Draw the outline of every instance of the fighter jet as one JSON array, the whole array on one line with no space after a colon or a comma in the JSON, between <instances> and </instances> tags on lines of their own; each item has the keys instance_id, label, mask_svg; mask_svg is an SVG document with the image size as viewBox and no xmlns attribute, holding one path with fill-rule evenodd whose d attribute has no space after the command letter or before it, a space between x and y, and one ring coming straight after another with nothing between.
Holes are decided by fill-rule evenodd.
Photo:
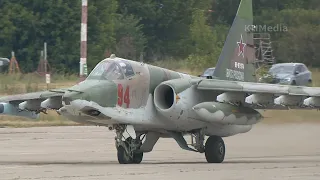
<instances>
[{"instance_id":1,"label":"fighter jet","mask_svg":"<svg viewBox=\"0 0 320 180\"><path fill-rule=\"evenodd\" d=\"M73 121L95 125L104 126L115 132L115 145L117 149L117 159L120 164L137 164L142 162L143 154L152 151L159 138L173 138L182 149L204 154L208 163L222 163L225 158L226 149L223 138L250 131L254 125L260 122L264 117L259 113L259 109L318 109L320 105L320 88L258 83L255 75L253 37L252 31L253 25L252 0L242 0L220 56L214 74L215 79L208 79L177 72L159 67L118 57L114 54L98 63L85 80L67 89L61 89L8 96L0 98L0 102L7 103L22 111L41 113L48 109L54 110L59 114ZM188 143L186 136L191 136Z\"/></svg>"}]
</instances>

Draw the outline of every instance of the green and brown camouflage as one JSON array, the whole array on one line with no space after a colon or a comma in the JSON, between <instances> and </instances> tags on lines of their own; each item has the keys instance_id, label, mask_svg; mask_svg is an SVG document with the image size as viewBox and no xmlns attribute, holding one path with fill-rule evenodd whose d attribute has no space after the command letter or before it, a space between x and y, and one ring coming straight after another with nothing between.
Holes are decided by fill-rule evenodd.
<instances>
[{"instance_id":1,"label":"green and brown camouflage","mask_svg":"<svg viewBox=\"0 0 320 180\"><path fill-rule=\"evenodd\" d=\"M251 108L247 107L240 106L240 107L235 106L231 106L230 104L221 103L217 102L203 102L193 107L194 111L203 119L201 120L205 120L208 122L215 123L228 124L249 125L256 124L258 121L262 119L262 115L257 111Z\"/></svg>"},{"instance_id":2,"label":"green and brown camouflage","mask_svg":"<svg viewBox=\"0 0 320 180\"><path fill-rule=\"evenodd\" d=\"M256 82L255 69L254 63L255 59L255 52L253 39L253 35L252 31L253 23L252 0L242 0L237 13L226 40L219 58L214 72L214 77L223 80L232 80L237 81Z\"/></svg>"},{"instance_id":3,"label":"green and brown camouflage","mask_svg":"<svg viewBox=\"0 0 320 180\"><path fill-rule=\"evenodd\" d=\"M206 79L138 62L117 57L113 55L99 62L86 79L78 84L67 89L60 89L8 96L0 98L0 114L17 115L28 117L33 117L34 113L44 112L48 109L54 110L73 121L89 123L95 125L108 126L111 130L115 128L117 132L117 148L121 145L124 129L139 135L146 134L147 139L151 137L152 144L147 147L141 146L140 152L150 152L159 137L173 137L183 149L190 149L182 136L184 134L201 133L201 135L226 137L250 131L253 125L259 122L264 117L255 109L282 109L286 108L307 109L320 109L320 88L257 83L254 74L254 51L252 34L246 30L246 26L252 25L252 0L242 0L233 24L231 28L215 70L215 79ZM197 150L203 152L203 147L194 145ZM24 115L19 112L32 112ZM155 136L147 136L150 132Z\"/></svg>"},{"instance_id":4,"label":"green and brown camouflage","mask_svg":"<svg viewBox=\"0 0 320 180\"><path fill-rule=\"evenodd\" d=\"M74 91L66 92L64 95L64 100L70 100L81 99L95 102L103 107L113 107L117 106L125 108L138 108L143 107L146 105L149 94L153 94L154 90L160 83L175 79L179 79L185 76L191 77L190 76L170 70L134 61L119 58L114 55L102 61L95 67L86 80L70 88ZM104 69L105 64L111 64L110 67L115 67L113 72L109 72L110 69Z\"/></svg>"},{"instance_id":5,"label":"green and brown camouflage","mask_svg":"<svg viewBox=\"0 0 320 180\"><path fill-rule=\"evenodd\" d=\"M253 36L251 30L253 21L252 8L252 0L242 0L232 26L230 30L215 70L215 76L219 79L205 79L146 64L117 57L113 55L97 64L86 80L68 89L63 89L18 95L0 98L0 101L18 105L23 109L35 111L48 108L57 110L64 106L68 106L73 100L82 100L85 102L92 102L101 108L118 108L134 110L146 107L151 94L156 102L156 100L162 101L169 110L175 104L183 103L184 113L177 117L181 118L183 116L187 118L186 113L192 114L192 107L207 101L212 102L226 103L226 105L216 106L222 108L223 112L228 115L228 110L237 107L234 103L240 101L245 106L247 96L251 97L250 103L255 103L265 109L271 108L274 105L264 106L262 99L271 98L270 94L277 96L285 95L290 97L284 97L279 101L281 105L286 104L285 101L290 101L291 96L297 96L308 97L310 96L319 97L319 89L313 88L265 84L257 83L252 83L255 81ZM158 91L165 94L155 95L155 89L160 86L164 86L163 90L169 91ZM248 112L242 109L240 104L239 112L245 114ZM311 104L315 105L317 101L313 99ZM84 109L88 110L90 105L86 105ZM181 113L178 111L172 111L172 113ZM159 105L160 101L153 104ZM160 112L167 113L167 110ZM168 117L175 117L170 114ZM109 113L113 110L109 109Z\"/></svg>"},{"instance_id":6,"label":"green and brown camouflage","mask_svg":"<svg viewBox=\"0 0 320 180\"><path fill-rule=\"evenodd\" d=\"M88 80L78 84L74 86L68 90L64 93L64 99L63 99L67 104L71 101L76 99L80 99L90 101L92 101L98 104L103 107L115 107L117 102L117 87L115 82L111 81L96 80L92 79L94 80Z\"/></svg>"}]
</instances>

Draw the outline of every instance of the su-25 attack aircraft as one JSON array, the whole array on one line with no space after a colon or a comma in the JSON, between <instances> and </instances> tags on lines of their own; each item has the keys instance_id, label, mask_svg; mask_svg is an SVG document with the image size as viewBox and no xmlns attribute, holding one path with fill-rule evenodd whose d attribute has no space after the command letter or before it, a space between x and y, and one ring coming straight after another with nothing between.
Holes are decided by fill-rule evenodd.
<instances>
[{"instance_id":1,"label":"su-25 attack aircraft","mask_svg":"<svg viewBox=\"0 0 320 180\"><path fill-rule=\"evenodd\" d=\"M320 88L304 87L257 83L255 75L253 37L252 32L246 30L245 26L252 26L253 21L252 8L252 0L242 0L233 24L231 28L216 67L215 74L216 79L205 79L117 57L113 55L97 64L86 80L68 89L60 89L2 97L0 101L4 107L1 112L9 115L8 107L37 114L51 108L71 120L109 127L116 132L115 140L118 161L122 164L139 163L143 160L143 154L151 151L159 138L174 138L182 149L204 153L208 163L222 163L225 157L225 145L222 138L250 131L253 125L259 122L263 118L258 109L279 109L300 108L311 109L320 107ZM187 144L184 135L191 135L191 144ZM209 136L206 141L205 136Z\"/></svg>"}]
</instances>

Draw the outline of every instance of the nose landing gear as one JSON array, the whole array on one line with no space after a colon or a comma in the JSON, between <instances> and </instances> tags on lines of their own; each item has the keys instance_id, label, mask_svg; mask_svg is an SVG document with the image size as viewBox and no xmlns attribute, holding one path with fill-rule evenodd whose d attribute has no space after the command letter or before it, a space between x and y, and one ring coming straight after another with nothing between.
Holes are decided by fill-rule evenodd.
<instances>
[{"instance_id":1,"label":"nose landing gear","mask_svg":"<svg viewBox=\"0 0 320 180\"><path fill-rule=\"evenodd\" d=\"M143 152L139 152L138 150L141 145L139 142L138 144L135 142L133 142L137 140L135 140L130 137L123 142L123 143L118 145L117 147L117 151L118 161L120 164L138 164L142 162L143 156Z\"/></svg>"},{"instance_id":2,"label":"nose landing gear","mask_svg":"<svg viewBox=\"0 0 320 180\"><path fill-rule=\"evenodd\" d=\"M123 134L126 128L127 127L123 125L119 125L115 127L117 136L115 138L115 145L116 143L118 162L121 164L138 164L142 162L143 156L143 152L140 152L139 150L142 144L142 140L140 139L141 135L137 136L136 139L131 138L133 137L124 138Z\"/></svg>"}]
</instances>

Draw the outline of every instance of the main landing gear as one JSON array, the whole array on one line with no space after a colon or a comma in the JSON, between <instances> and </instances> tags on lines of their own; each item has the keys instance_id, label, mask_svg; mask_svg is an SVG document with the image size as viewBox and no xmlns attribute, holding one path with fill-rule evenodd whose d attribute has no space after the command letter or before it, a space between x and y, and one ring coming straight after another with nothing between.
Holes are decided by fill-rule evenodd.
<instances>
[{"instance_id":1,"label":"main landing gear","mask_svg":"<svg viewBox=\"0 0 320 180\"><path fill-rule=\"evenodd\" d=\"M131 137L125 138L123 135L126 129L126 125L117 125L115 128L116 132L115 143L117 149L117 153L118 161L121 164L140 164L143 158L143 152L140 152L139 150L142 144L143 136L141 140L141 134L134 139Z\"/></svg>"},{"instance_id":2,"label":"main landing gear","mask_svg":"<svg viewBox=\"0 0 320 180\"><path fill-rule=\"evenodd\" d=\"M119 164L138 164L142 162L143 156L143 152L150 152L155 144L159 137L153 137L143 133L136 134L132 126L120 125L116 125L112 127L116 130L115 144L117 149L117 156ZM204 133L200 130L191 132L191 144L187 144L186 140L183 138L183 134L178 132L171 132L170 134L177 142L182 149L188 150L205 154L205 157L208 163L219 163L223 162L225 155L225 146L224 142L222 138L218 136L210 136L204 144L205 137ZM122 134L126 131L130 136L126 138ZM191 148L187 145L194 146ZM150 141L147 140L149 136ZM146 138L146 141L142 141ZM148 141L149 143L145 143Z\"/></svg>"},{"instance_id":3,"label":"main landing gear","mask_svg":"<svg viewBox=\"0 0 320 180\"><path fill-rule=\"evenodd\" d=\"M219 163L223 162L225 155L225 146L224 142L222 138L218 136L210 136L207 140L205 144L205 156L208 163Z\"/></svg>"},{"instance_id":4,"label":"main landing gear","mask_svg":"<svg viewBox=\"0 0 320 180\"><path fill-rule=\"evenodd\" d=\"M205 155L205 157L208 163L219 163L223 162L225 155L225 146L224 142L222 138L218 136L210 136L206 141L204 145L204 135L201 130L191 134L191 145L195 148L197 152L204 153Z\"/></svg>"}]
</instances>

